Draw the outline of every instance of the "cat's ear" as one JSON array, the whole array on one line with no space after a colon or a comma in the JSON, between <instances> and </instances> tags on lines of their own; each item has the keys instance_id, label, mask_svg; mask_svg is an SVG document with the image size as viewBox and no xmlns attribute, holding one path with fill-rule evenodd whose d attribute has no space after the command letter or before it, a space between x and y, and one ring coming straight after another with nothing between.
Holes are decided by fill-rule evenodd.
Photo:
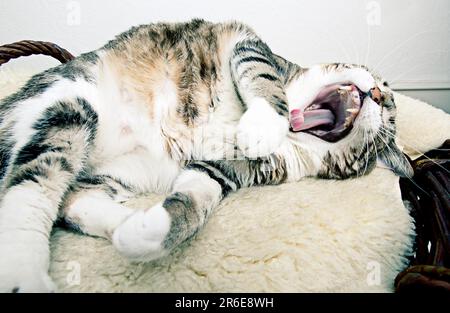
<instances>
[{"instance_id":1,"label":"cat's ear","mask_svg":"<svg viewBox=\"0 0 450 313\"><path fill-rule=\"evenodd\" d=\"M398 176L411 178L413 176L414 172L408 160L401 150L399 149L394 140L390 140L388 144L378 156L379 161L380 161L392 170Z\"/></svg>"}]
</instances>

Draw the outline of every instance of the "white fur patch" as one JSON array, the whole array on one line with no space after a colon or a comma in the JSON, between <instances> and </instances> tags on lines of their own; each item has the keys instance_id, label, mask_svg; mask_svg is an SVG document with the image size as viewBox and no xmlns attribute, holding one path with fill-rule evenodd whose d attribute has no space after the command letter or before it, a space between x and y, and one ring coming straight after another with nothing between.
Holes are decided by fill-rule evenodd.
<instances>
[{"instance_id":1,"label":"white fur patch","mask_svg":"<svg viewBox=\"0 0 450 313\"><path fill-rule=\"evenodd\" d=\"M170 189L174 180L178 175L180 168L179 164L167 155L158 156L152 153L156 148L150 150L143 146L139 146L128 153L116 156L112 158L106 156L100 160L95 174L101 174L109 175L133 186L137 192L146 192L150 191L160 193L168 192Z\"/></svg>"},{"instance_id":2,"label":"white fur patch","mask_svg":"<svg viewBox=\"0 0 450 313\"><path fill-rule=\"evenodd\" d=\"M267 101L261 98L254 98L248 105L248 109L243 115L238 125L237 132L237 144L246 157L252 158L266 156L275 151L282 143L286 138L289 129L288 120L276 113L276 111L271 107Z\"/></svg>"},{"instance_id":3,"label":"white fur patch","mask_svg":"<svg viewBox=\"0 0 450 313\"><path fill-rule=\"evenodd\" d=\"M84 193L78 194L68 206L65 210L65 217L77 224L82 230L88 234L102 237L110 239L113 232L116 228L121 223L129 216L133 213L133 209L124 206L114 201L101 191L95 190Z\"/></svg>"},{"instance_id":4,"label":"white fur patch","mask_svg":"<svg viewBox=\"0 0 450 313\"><path fill-rule=\"evenodd\" d=\"M177 88L172 80L168 78L163 81L158 83L158 85L153 89L157 90L155 95L154 108L154 119L156 124L160 123L168 116L170 109L176 108L178 101Z\"/></svg>"}]
</instances>

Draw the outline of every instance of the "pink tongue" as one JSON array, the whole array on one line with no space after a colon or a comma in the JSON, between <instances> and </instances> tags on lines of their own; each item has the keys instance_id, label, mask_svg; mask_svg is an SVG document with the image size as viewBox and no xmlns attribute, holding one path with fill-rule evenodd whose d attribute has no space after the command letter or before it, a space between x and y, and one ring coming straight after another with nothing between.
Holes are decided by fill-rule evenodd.
<instances>
[{"instance_id":1,"label":"pink tongue","mask_svg":"<svg viewBox=\"0 0 450 313\"><path fill-rule=\"evenodd\" d=\"M320 109L302 112L300 109L296 109L291 111L291 115L290 120L291 126L294 131L298 131L310 129L318 126L325 125L333 125L335 120L333 113L329 110L324 109Z\"/></svg>"}]
</instances>

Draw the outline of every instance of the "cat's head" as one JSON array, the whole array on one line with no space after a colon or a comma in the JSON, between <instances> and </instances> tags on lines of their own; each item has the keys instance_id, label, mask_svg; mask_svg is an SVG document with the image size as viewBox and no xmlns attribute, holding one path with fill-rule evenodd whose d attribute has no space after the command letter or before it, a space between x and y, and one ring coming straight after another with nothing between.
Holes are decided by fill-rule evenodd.
<instances>
[{"instance_id":1,"label":"cat's head","mask_svg":"<svg viewBox=\"0 0 450 313\"><path fill-rule=\"evenodd\" d=\"M309 105L303 108L305 129L296 129L292 126L290 136L298 144L306 148L312 156L318 160L315 172L319 177L341 179L363 175L370 172L379 161L399 176L410 177L414 174L408 161L395 142L396 126L395 122L396 108L392 92L381 79L377 79L378 89L373 90L372 93L363 93L350 82L324 86Z\"/></svg>"}]
</instances>

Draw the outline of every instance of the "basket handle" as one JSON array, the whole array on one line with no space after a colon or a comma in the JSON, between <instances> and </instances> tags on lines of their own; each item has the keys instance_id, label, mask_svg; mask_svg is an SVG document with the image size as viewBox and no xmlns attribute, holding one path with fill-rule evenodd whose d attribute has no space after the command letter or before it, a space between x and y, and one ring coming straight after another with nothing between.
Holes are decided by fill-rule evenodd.
<instances>
[{"instance_id":1,"label":"basket handle","mask_svg":"<svg viewBox=\"0 0 450 313\"><path fill-rule=\"evenodd\" d=\"M12 59L24 56L35 55L41 54L50 56L58 60L62 63L65 63L75 58L71 53L57 45L53 43L42 41L24 40L17 42L0 46L0 65L5 63Z\"/></svg>"}]
</instances>

